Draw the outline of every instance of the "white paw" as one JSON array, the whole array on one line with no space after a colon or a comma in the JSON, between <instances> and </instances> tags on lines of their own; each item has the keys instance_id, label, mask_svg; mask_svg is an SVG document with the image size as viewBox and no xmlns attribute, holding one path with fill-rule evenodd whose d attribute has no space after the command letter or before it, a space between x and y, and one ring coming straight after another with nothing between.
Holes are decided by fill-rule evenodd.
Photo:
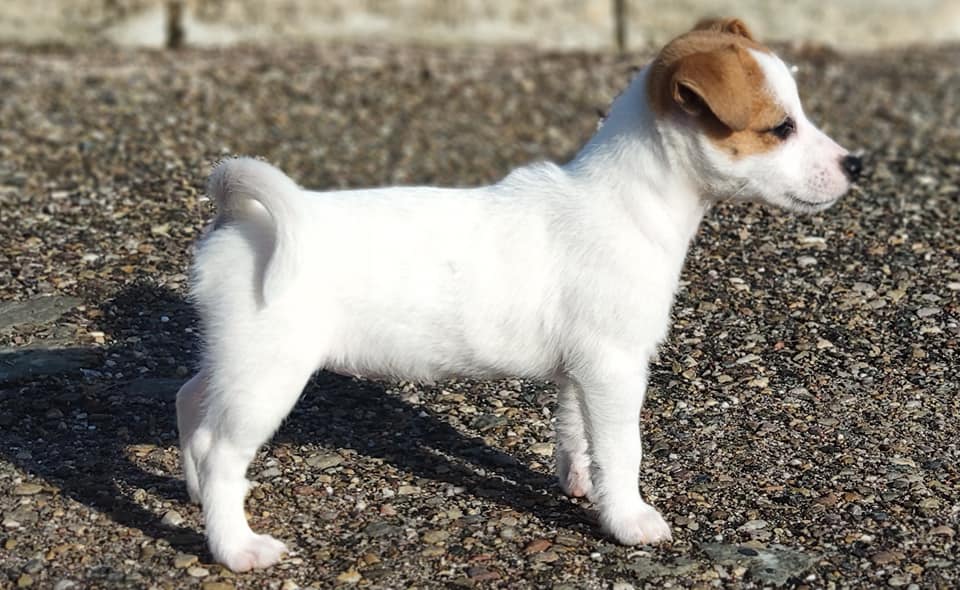
<instances>
[{"instance_id":1,"label":"white paw","mask_svg":"<svg viewBox=\"0 0 960 590\"><path fill-rule=\"evenodd\" d=\"M283 543L268 535L251 534L239 541L226 543L222 547L212 550L214 558L234 572L243 572L253 569L266 568L278 562L283 554L287 552L287 548Z\"/></svg>"},{"instance_id":2,"label":"white paw","mask_svg":"<svg viewBox=\"0 0 960 590\"><path fill-rule=\"evenodd\" d=\"M584 497L591 498L593 490L589 459L585 454L576 454L558 448L556 459L559 485L566 495L572 497Z\"/></svg>"},{"instance_id":3,"label":"white paw","mask_svg":"<svg viewBox=\"0 0 960 590\"><path fill-rule=\"evenodd\" d=\"M621 543L625 545L654 544L664 541L673 540L669 526L657 510L647 504L643 504L639 507L629 510L622 510L614 511L602 510L600 519L603 529Z\"/></svg>"}]
</instances>

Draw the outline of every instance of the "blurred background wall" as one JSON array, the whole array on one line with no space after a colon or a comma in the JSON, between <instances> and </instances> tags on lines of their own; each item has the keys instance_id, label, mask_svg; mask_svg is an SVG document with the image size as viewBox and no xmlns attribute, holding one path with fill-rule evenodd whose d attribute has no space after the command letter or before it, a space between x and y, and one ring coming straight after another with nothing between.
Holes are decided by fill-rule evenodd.
<instances>
[{"instance_id":1,"label":"blurred background wall","mask_svg":"<svg viewBox=\"0 0 960 590\"><path fill-rule=\"evenodd\" d=\"M205 46L237 43L343 39L456 44L487 43L524 43L552 49L596 49L617 48L618 13L624 46L630 50L660 43L685 30L701 16L729 14L743 17L763 39L822 43L844 49L870 49L889 46L960 39L960 0L430 0L0 0L0 41L21 43L94 44L106 42L129 46L161 47L167 44L172 34L187 45Z\"/></svg>"}]
</instances>

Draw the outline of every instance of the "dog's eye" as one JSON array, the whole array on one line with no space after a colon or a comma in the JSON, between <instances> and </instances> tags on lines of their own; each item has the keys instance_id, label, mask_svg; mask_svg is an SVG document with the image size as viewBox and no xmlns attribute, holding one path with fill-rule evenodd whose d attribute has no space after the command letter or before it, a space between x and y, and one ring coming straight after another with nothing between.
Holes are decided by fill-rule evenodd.
<instances>
[{"instance_id":1,"label":"dog's eye","mask_svg":"<svg viewBox=\"0 0 960 590\"><path fill-rule=\"evenodd\" d=\"M795 132L795 122L791 117L787 117L782 123L768 130L768 132L774 135L781 140L785 140Z\"/></svg>"}]
</instances>

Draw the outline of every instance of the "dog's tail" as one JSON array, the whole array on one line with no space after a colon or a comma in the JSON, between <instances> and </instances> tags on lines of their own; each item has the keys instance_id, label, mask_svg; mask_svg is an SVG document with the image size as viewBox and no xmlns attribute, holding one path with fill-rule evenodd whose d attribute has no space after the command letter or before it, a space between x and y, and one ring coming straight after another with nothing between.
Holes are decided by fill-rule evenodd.
<instances>
[{"instance_id":1,"label":"dog's tail","mask_svg":"<svg viewBox=\"0 0 960 590\"><path fill-rule=\"evenodd\" d=\"M254 202L259 203L271 218L274 234L272 249L262 275L262 299L265 306L279 297L290 280L295 276L297 269L294 228L302 217L302 209L299 204L302 190L296 183L280 170L264 162L250 158L236 158L222 161L211 172L207 185L207 193L218 209L216 227L234 220L244 220L255 214L257 207Z\"/></svg>"}]
</instances>

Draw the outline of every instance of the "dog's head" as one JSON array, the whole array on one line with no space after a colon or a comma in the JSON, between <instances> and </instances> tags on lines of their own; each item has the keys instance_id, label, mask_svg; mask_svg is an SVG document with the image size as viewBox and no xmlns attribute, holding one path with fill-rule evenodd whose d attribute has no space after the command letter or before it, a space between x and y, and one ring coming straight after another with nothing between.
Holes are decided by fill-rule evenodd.
<instances>
[{"instance_id":1,"label":"dog's head","mask_svg":"<svg viewBox=\"0 0 960 590\"><path fill-rule=\"evenodd\" d=\"M690 167L702 190L714 198L737 198L761 200L793 210L813 212L826 209L843 195L860 173L861 161L823 133L805 117L791 70L766 47L756 42L747 27L738 19L703 20L691 31L671 41L651 64L647 87L649 100L662 132L671 136L670 144L684 153L675 154Z\"/></svg>"}]
</instances>

